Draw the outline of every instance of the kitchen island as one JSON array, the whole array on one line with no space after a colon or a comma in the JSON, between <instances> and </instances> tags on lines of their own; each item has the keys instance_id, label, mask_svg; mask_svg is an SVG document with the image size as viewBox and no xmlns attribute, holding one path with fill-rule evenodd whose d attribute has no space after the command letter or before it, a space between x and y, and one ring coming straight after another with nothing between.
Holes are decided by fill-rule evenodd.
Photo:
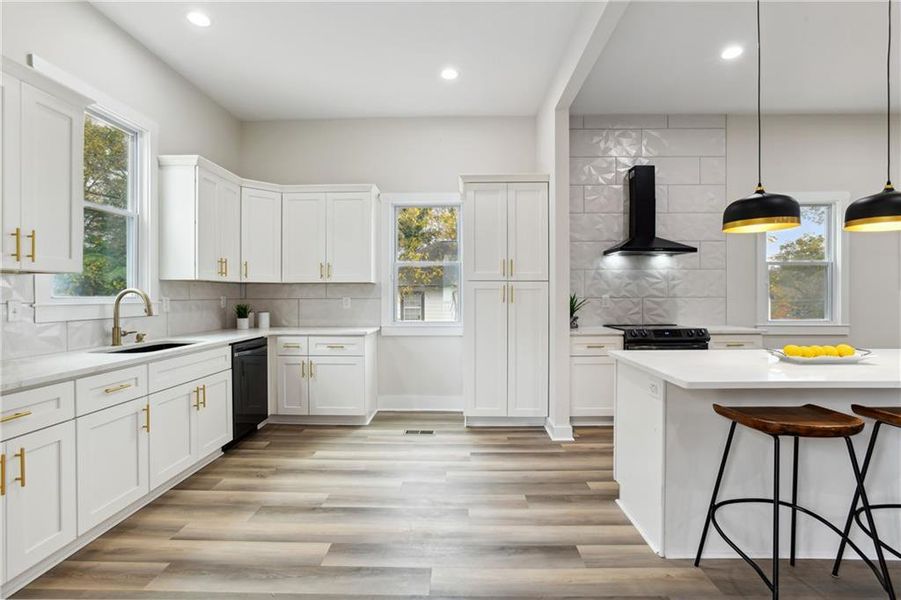
<instances>
[{"instance_id":1,"label":"kitchen island","mask_svg":"<svg viewBox=\"0 0 901 600\"><path fill-rule=\"evenodd\" d=\"M850 404L901 405L901 350L880 349L862 363L842 365L797 365L781 362L764 350L610 351L616 362L614 478L620 485L619 505L655 552L667 558L694 558L730 422L713 412L712 405L799 405L811 403L851 414ZM841 527L845 521L855 484L845 444L841 440L801 439L799 457L798 502ZM772 497L773 444L771 437L738 425L718 500L739 497ZM772 549L771 505L742 504L725 507L716 514L724 530L752 557L767 557ZM895 428L883 428L867 479L867 489L871 504L898 502L901 497L901 432ZM811 518L798 516L797 555L802 558L833 558L839 538ZM901 517L894 510L875 515L881 538L896 548L901 544ZM792 455L790 439L782 438L781 500L790 500ZM705 547L704 557L738 557L712 528ZM783 508L780 547L786 557L789 550L789 510ZM871 422L853 441L861 461L873 426ZM861 546L871 552L873 546L867 542ZM853 539L864 540L858 531Z\"/></svg>"}]
</instances>

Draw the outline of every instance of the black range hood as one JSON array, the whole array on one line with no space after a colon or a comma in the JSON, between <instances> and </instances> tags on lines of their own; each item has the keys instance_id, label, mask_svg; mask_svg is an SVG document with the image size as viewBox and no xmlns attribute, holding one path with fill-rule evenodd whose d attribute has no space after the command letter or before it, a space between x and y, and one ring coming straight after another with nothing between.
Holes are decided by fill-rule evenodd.
<instances>
[{"instance_id":1,"label":"black range hood","mask_svg":"<svg viewBox=\"0 0 901 600\"><path fill-rule=\"evenodd\" d=\"M604 255L618 254L629 255L679 254L697 252L697 248L662 238L656 237L656 208L655 169L653 165L640 165L629 168L623 186L624 212L624 231L629 232L626 240L604 251Z\"/></svg>"}]
</instances>

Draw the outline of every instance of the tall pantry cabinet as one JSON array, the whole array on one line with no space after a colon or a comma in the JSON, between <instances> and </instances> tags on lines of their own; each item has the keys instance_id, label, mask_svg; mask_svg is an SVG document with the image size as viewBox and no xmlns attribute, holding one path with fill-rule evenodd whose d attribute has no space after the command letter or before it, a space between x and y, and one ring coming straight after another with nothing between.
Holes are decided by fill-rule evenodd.
<instances>
[{"instance_id":1,"label":"tall pantry cabinet","mask_svg":"<svg viewBox=\"0 0 901 600\"><path fill-rule=\"evenodd\" d=\"M463 231L465 281L463 310L465 351L464 380L465 415L469 418L494 417L546 417L548 413L548 333L549 323L548 268L549 260L548 183L546 175L522 176L461 176L461 188L464 196Z\"/></svg>"}]
</instances>

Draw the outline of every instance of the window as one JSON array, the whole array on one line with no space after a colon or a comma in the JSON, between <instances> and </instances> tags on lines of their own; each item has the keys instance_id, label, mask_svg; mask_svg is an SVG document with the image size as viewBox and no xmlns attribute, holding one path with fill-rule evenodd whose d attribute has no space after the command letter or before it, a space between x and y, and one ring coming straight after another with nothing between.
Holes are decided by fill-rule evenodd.
<instances>
[{"instance_id":1,"label":"window","mask_svg":"<svg viewBox=\"0 0 901 600\"><path fill-rule=\"evenodd\" d=\"M136 171L139 163L137 159L139 133L93 112L88 112L85 117L84 134L84 241L82 273L56 275L53 280L52 295L57 298L115 296L122 288L137 285L137 244L139 212L138 197L140 176Z\"/></svg>"},{"instance_id":2,"label":"window","mask_svg":"<svg viewBox=\"0 0 901 600\"><path fill-rule=\"evenodd\" d=\"M390 333L422 333L427 330L439 334L453 333L460 327L461 313L460 207L459 196L455 194L383 194L388 225L386 254L389 258L386 268L391 288L383 295L387 309L382 321Z\"/></svg>"},{"instance_id":3,"label":"window","mask_svg":"<svg viewBox=\"0 0 901 600\"><path fill-rule=\"evenodd\" d=\"M801 204L801 225L797 228L761 234L762 268L761 304L764 308L762 317L767 326L795 325L835 325L844 323L845 294L842 279L843 274L841 221L843 214L843 198L847 198L847 194L815 193L794 195Z\"/></svg>"}]
</instances>

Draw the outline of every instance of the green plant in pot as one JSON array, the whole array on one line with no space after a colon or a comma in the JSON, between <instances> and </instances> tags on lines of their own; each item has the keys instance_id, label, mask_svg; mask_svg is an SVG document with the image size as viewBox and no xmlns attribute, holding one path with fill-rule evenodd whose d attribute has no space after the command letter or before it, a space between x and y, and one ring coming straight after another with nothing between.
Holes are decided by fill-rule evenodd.
<instances>
[{"instance_id":1,"label":"green plant in pot","mask_svg":"<svg viewBox=\"0 0 901 600\"><path fill-rule=\"evenodd\" d=\"M578 311L584 307L589 302L587 298L580 298L574 293L570 295L570 325L572 330L578 328L578 322L579 318L577 315Z\"/></svg>"},{"instance_id":2,"label":"green plant in pot","mask_svg":"<svg viewBox=\"0 0 901 600\"><path fill-rule=\"evenodd\" d=\"M236 304L234 308L237 321L237 329L242 330L249 329L249 316L252 311L252 307L247 304Z\"/></svg>"}]
</instances>

